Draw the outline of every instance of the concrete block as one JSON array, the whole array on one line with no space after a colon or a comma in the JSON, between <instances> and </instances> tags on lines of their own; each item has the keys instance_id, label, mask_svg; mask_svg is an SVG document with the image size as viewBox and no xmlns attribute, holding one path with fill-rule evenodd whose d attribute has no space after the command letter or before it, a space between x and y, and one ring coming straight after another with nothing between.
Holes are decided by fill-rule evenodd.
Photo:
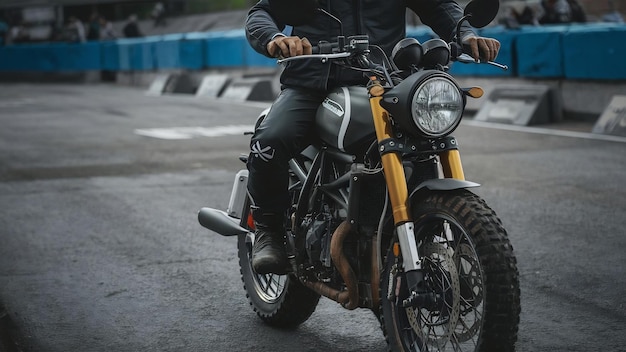
<instances>
[{"instance_id":1,"label":"concrete block","mask_svg":"<svg viewBox=\"0 0 626 352\"><path fill-rule=\"evenodd\" d=\"M592 130L593 133L605 134L621 136L626 136L626 95L619 95L613 97L610 103L607 107L594 126Z\"/></svg>"},{"instance_id":2,"label":"concrete block","mask_svg":"<svg viewBox=\"0 0 626 352\"><path fill-rule=\"evenodd\" d=\"M156 76L156 77L151 84L147 90L145 94L147 95L151 95L156 96L162 95L165 89L165 87L170 79L170 74L166 73L164 73Z\"/></svg>"},{"instance_id":3,"label":"concrete block","mask_svg":"<svg viewBox=\"0 0 626 352\"><path fill-rule=\"evenodd\" d=\"M219 98L237 101L273 101L278 94L272 90L272 79L268 78L239 78L237 79L233 79L220 96Z\"/></svg>"},{"instance_id":4,"label":"concrete block","mask_svg":"<svg viewBox=\"0 0 626 352\"><path fill-rule=\"evenodd\" d=\"M560 116L555 116L555 114L560 114L561 109L550 86L546 85L534 84L536 85L504 85L496 86L474 118L476 121L481 121L512 124L524 126L551 122L560 119Z\"/></svg>"},{"instance_id":5,"label":"concrete block","mask_svg":"<svg viewBox=\"0 0 626 352\"><path fill-rule=\"evenodd\" d=\"M196 92L196 96L203 96L208 97L215 98L219 97L230 82L232 78L227 74L208 74L202 78L199 86Z\"/></svg>"},{"instance_id":6,"label":"concrete block","mask_svg":"<svg viewBox=\"0 0 626 352\"><path fill-rule=\"evenodd\" d=\"M195 94L198 86L193 76L189 74L185 73L174 73L176 74L171 74L165 85L163 89L163 93L186 94Z\"/></svg>"}]
</instances>

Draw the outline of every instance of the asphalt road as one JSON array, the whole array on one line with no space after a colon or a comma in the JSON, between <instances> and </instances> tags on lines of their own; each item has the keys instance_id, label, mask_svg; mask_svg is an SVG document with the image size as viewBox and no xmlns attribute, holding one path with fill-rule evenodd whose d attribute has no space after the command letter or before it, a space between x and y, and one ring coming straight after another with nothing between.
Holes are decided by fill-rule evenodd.
<instances>
[{"instance_id":1,"label":"asphalt road","mask_svg":"<svg viewBox=\"0 0 626 352\"><path fill-rule=\"evenodd\" d=\"M0 351L385 351L384 340L373 314L365 310L347 311L325 298L311 318L296 330L282 331L264 326L248 306L239 276L234 238L223 238L204 229L196 221L197 210L204 205L226 209L234 173L244 166L236 157L247 150L247 138L241 134L267 104L225 102L187 96L145 96L143 90L105 85L1 85L0 94ZM522 313L517 351L626 351L626 215L626 138L598 139L585 133L561 134L558 129L506 129L468 122L457 131L467 178L484 185L476 191L496 210L508 230L518 258L522 291Z\"/></svg>"}]
</instances>

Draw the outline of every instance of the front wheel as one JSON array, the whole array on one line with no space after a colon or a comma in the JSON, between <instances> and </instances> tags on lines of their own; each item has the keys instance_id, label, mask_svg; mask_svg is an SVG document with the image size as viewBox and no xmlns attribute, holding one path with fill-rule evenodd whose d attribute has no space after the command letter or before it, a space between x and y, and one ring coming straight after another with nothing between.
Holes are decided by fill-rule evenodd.
<instances>
[{"instance_id":1,"label":"front wheel","mask_svg":"<svg viewBox=\"0 0 626 352\"><path fill-rule=\"evenodd\" d=\"M430 298L427 303L404 305L409 295L401 256L395 240L387 255L381 280L382 327L390 347L394 351L515 351L520 311L520 293L516 260L506 232L497 216L481 198L466 190L433 193L412 205L415 233L424 275L424 286Z\"/></svg>"}]
</instances>

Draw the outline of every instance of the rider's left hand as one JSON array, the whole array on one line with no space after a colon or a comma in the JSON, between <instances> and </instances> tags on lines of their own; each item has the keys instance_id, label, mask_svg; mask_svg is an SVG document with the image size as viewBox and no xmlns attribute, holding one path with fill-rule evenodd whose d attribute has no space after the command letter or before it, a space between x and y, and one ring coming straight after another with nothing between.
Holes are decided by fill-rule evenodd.
<instances>
[{"instance_id":1,"label":"rider's left hand","mask_svg":"<svg viewBox=\"0 0 626 352\"><path fill-rule=\"evenodd\" d=\"M498 54L500 47L500 43L497 39L481 37L472 36L466 37L463 41L464 46L468 46L472 49L470 55L477 61L481 60L484 61L494 61Z\"/></svg>"}]
</instances>

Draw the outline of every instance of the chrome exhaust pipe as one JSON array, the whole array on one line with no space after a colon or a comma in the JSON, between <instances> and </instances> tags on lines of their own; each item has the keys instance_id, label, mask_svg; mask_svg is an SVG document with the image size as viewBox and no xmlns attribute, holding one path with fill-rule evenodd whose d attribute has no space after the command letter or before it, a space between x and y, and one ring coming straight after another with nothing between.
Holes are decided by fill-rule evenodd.
<instances>
[{"instance_id":1,"label":"chrome exhaust pipe","mask_svg":"<svg viewBox=\"0 0 626 352\"><path fill-rule=\"evenodd\" d=\"M225 236L234 236L246 234L250 231L239 225L240 219L229 216L226 212L208 207L202 207L198 214L198 221L202 226L219 234Z\"/></svg>"}]
</instances>

